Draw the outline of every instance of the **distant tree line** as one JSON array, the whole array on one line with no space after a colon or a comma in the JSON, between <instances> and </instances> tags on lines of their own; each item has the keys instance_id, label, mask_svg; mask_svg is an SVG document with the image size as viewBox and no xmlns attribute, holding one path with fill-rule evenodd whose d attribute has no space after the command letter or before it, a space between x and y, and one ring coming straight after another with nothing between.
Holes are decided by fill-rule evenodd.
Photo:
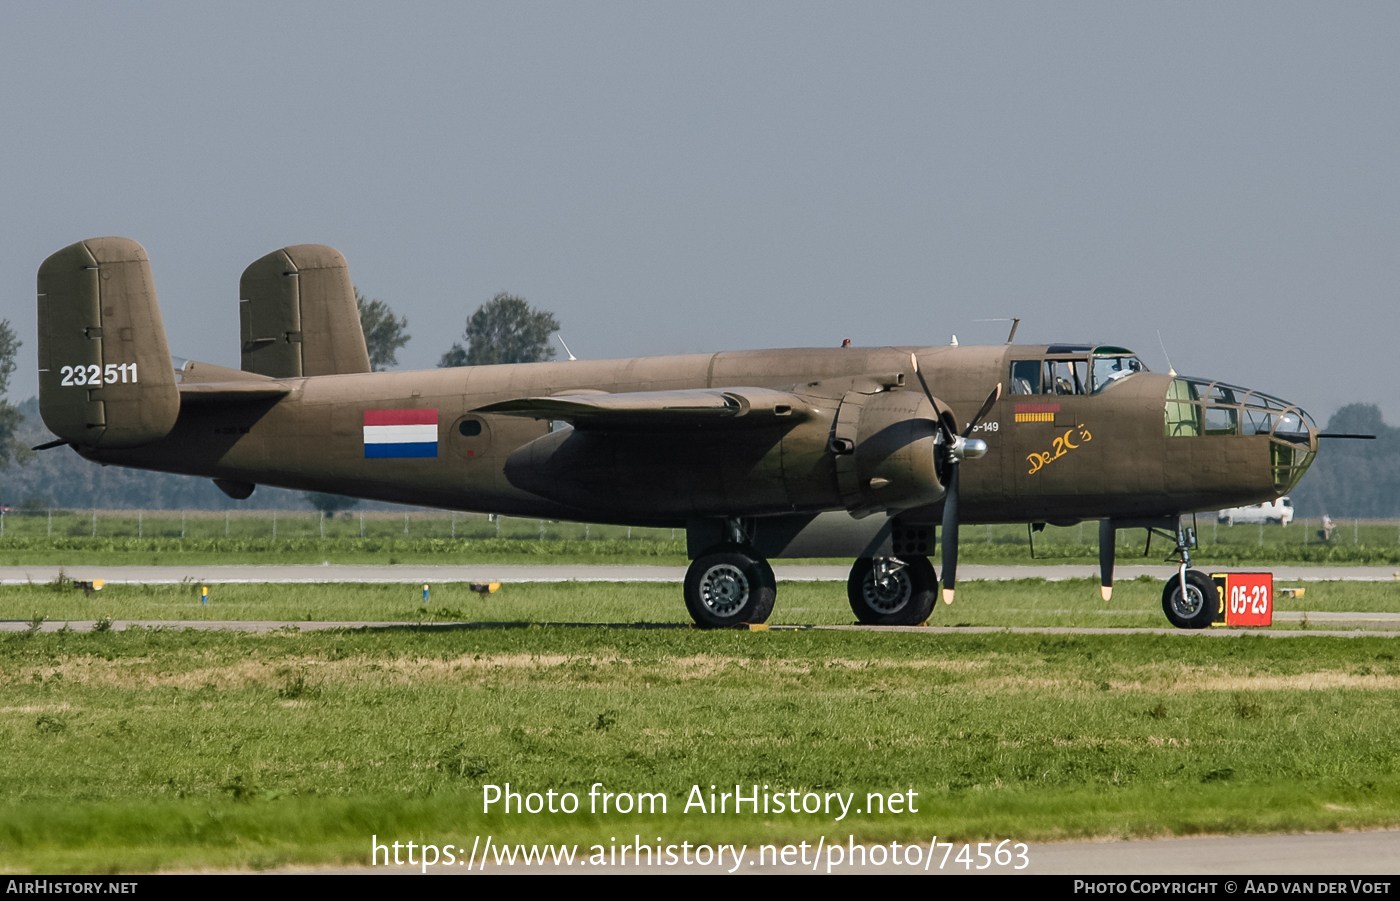
<instances>
[{"instance_id":1,"label":"distant tree line","mask_svg":"<svg viewBox=\"0 0 1400 901\"><path fill-rule=\"evenodd\" d=\"M1400 518L1400 429L1385 424L1379 407L1371 404L1351 404L1338 409L1329 419L1324 432L1377 435L1376 440L1322 439L1318 456L1291 496L1298 516L1319 518L1324 512L1334 517L1373 519Z\"/></svg>"}]
</instances>

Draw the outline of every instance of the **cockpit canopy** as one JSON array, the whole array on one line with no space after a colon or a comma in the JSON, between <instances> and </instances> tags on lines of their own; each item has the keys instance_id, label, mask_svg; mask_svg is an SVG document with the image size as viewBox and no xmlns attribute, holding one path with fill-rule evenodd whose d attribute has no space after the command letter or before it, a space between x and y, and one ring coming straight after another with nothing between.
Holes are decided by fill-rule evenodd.
<instances>
[{"instance_id":1,"label":"cockpit canopy","mask_svg":"<svg viewBox=\"0 0 1400 901\"><path fill-rule=\"evenodd\" d=\"M1168 384L1165 408L1165 427L1167 437L1189 437L1249 435L1268 435L1272 439L1270 444L1275 487L1281 495L1292 489L1307 469L1315 454L1316 423L1304 410L1276 397L1225 383L1183 377L1175 379Z\"/></svg>"},{"instance_id":2,"label":"cockpit canopy","mask_svg":"<svg viewBox=\"0 0 1400 901\"><path fill-rule=\"evenodd\" d=\"M1119 381L1136 373L1147 371L1147 367L1130 351L1120 346L1062 345L1049 345L1043 357L1012 361L1010 375L1011 393L1022 395L1050 394L1061 395L1092 395L1101 393Z\"/></svg>"}]
</instances>

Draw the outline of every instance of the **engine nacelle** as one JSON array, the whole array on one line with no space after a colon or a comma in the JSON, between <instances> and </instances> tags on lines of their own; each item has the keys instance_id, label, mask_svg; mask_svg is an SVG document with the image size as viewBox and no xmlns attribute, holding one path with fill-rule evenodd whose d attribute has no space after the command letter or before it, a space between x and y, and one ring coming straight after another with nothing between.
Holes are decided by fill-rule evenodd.
<instances>
[{"instance_id":1,"label":"engine nacelle","mask_svg":"<svg viewBox=\"0 0 1400 901\"><path fill-rule=\"evenodd\" d=\"M856 517L937 503L945 492L937 471L938 430L932 405L922 395L908 390L867 394L852 391L846 394L837 413L832 442L836 451L852 448L851 452L836 454L836 481L842 504Z\"/></svg>"}]
</instances>

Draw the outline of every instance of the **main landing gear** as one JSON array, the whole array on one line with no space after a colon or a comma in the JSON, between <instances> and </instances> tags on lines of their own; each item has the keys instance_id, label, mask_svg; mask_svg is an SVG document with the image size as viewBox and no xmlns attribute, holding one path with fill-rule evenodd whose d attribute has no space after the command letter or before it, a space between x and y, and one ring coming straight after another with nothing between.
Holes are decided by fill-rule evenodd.
<instances>
[{"instance_id":1,"label":"main landing gear","mask_svg":"<svg viewBox=\"0 0 1400 901\"><path fill-rule=\"evenodd\" d=\"M1192 568L1190 549L1194 537L1177 517L1174 535L1152 524L1146 524L1150 537L1153 532L1175 538L1176 545L1173 554L1167 559L1178 564L1178 573L1167 581L1163 592L1162 601L1164 613L1173 626L1182 629L1207 629L1217 617L1220 607L1219 593L1213 581L1206 575ZM1111 597L1117 524L1103 519L1100 526L1100 557L1102 593L1105 601Z\"/></svg>"},{"instance_id":2,"label":"main landing gear","mask_svg":"<svg viewBox=\"0 0 1400 901\"><path fill-rule=\"evenodd\" d=\"M683 585L686 606L697 625L703 628L725 628L764 623L771 614L776 596L776 580L770 564L752 548L739 543L728 543L711 548L691 562ZM867 625L919 625L927 621L937 601L938 583L934 567L926 556L857 558L847 581L848 599L859 623Z\"/></svg>"},{"instance_id":3,"label":"main landing gear","mask_svg":"<svg viewBox=\"0 0 1400 901\"><path fill-rule=\"evenodd\" d=\"M776 580L772 569L766 560L751 548L737 543L715 546L697 557L690 565L684 583L684 597L687 608L697 625L703 628L725 628L766 622L773 608L776 595Z\"/></svg>"},{"instance_id":4,"label":"main landing gear","mask_svg":"<svg viewBox=\"0 0 1400 901\"><path fill-rule=\"evenodd\" d=\"M847 585L849 603L859 622L866 625L919 625L927 621L936 603L938 584L934 568L926 556L858 558L853 565Z\"/></svg>"}]
</instances>

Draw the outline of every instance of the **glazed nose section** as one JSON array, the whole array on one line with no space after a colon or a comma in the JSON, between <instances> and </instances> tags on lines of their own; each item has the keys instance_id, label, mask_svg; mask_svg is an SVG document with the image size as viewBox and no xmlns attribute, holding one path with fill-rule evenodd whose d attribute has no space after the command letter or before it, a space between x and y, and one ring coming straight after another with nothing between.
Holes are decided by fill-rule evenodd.
<instances>
[{"instance_id":1,"label":"glazed nose section","mask_svg":"<svg viewBox=\"0 0 1400 901\"><path fill-rule=\"evenodd\" d=\"M1309 417L1301 408L1293 407L1278 416L1273 435L1280 440L1307 447L1311 447L1315 440L1316 428L1309 428Z\"/></svg>"},{"instance_id":2,"label":"glazed nose section","mask_svg":"<svg viewBox=\"0 0 1400 901\"><path fill-rule=\"evenodd\" d=\"M1288 493L1307 470L1316 454L1318 430L1312 418L1301 408L1275 396L1225 383L1181 377L1169 382L1166 399L1166 427L1168 437L1220 436L1268 437L1273 484L1280 495Z\"/></svg>"},{"instance_id":3,"label":"glazed nose section","mask_svg":"<svg viewBox=\"0 0 1400 901\"><path fill-rule=\"evenodd\" d=\"M1316 455L1318 440L1318 429L1308 414L1298 406L1292 406L1276 415L1270 443L1271 462L1275 488L1280 495L1290 493L1308 469Z\"/></svg>"}]
</instances>

